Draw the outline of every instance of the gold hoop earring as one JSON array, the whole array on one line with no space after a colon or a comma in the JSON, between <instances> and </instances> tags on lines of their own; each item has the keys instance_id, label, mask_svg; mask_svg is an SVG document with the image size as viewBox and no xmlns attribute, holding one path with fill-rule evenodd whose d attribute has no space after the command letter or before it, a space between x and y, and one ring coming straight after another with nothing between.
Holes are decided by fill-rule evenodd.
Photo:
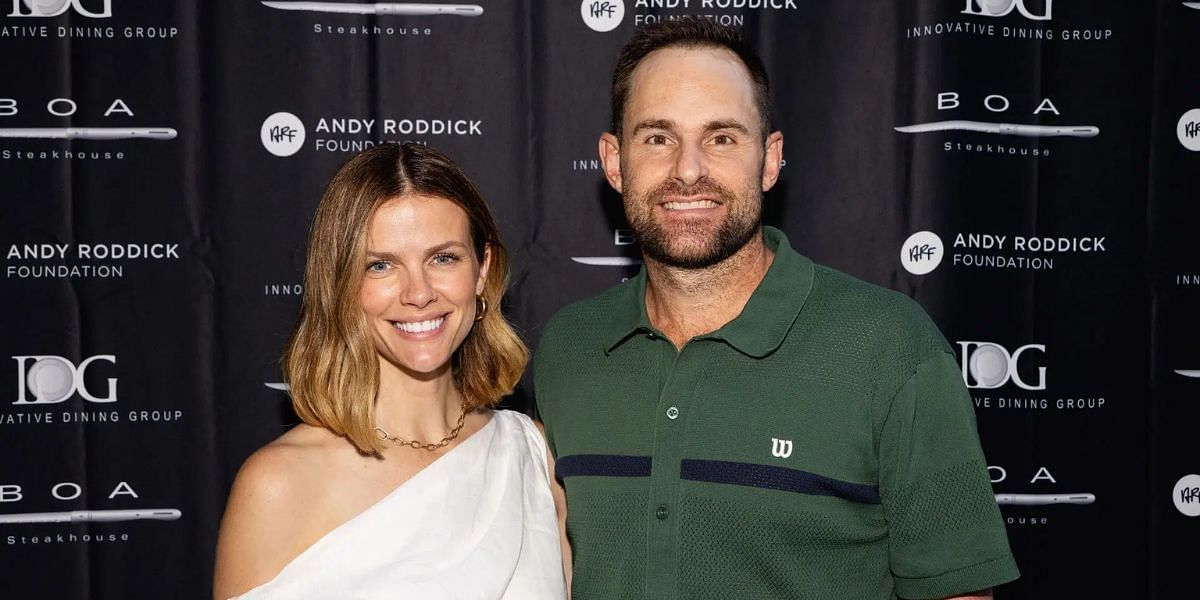
<instances>
[{"instance_id":1,"label":"gold hoop earring","mask_svg":"<svg viewBox=\"0 0 1200 600\"><path fill-rule=\"evenodd\" d=\"M480 295L476 295L477 312L473 320L477 322L483 319L488 309L488 302Z\"/></svg>"}]
</instances>

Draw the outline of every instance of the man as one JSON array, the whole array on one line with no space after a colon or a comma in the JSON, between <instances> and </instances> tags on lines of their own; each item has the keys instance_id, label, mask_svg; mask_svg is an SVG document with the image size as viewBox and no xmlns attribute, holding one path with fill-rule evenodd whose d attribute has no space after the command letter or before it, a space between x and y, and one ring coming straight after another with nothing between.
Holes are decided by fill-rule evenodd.
<instances>
[{"instance_id":1,"label":"man","mask_svg":"<svg viewBox=\"0 0 1200 600\"><path fill-rule=\"evenodd\" d=\"M546 327L534 368L538 407L568 498L568 529L574 550L574 599L780 598L851 599L991 597L990 588L1018 577L975 431L974 414L953 352L923 311L908 298L815 264L794 251L781 231L761 225L762 196L779 177L784 137L769 128L768 81L761 62L734 32L704 20L681 20L645 27L621 52L612 85L613 132L602 134L599 147L607 180L623 197L627 220L641 241L646 266L639 275L602 295L564 308Z\"/></svg>"}]
</instances>

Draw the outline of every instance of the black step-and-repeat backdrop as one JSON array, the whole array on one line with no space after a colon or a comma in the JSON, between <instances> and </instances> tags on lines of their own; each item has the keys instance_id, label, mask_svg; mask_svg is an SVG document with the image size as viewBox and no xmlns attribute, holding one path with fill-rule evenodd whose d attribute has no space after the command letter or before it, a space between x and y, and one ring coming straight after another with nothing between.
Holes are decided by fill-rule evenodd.
<instances>
[{"instance_id":1,"label":"black step-and-repeat backdrop","mask_svg":"<svg viewBox=\"0 0 1200 600\"><path fill-rule=\"evenodd\" d=\"M352 4L340 1L1 0L0 10L0 361L0 534L0 596L7 598L207 598L216 531L230 481L244 457L295 422L280 384L278 356L297 314L306 228L326 180L351 153L379 142L413 140L435 145L460 161L494 206L516 264L508 309L532 346L555 309L617 283L637 268L636 244L595 158L597 134L607 126L607 83L616 52L636 27L662 19L695 14L746 29L761 49L776 87L776 123L786 138L782 183L767 196L767 215L807 256L911 296L926 307L961 357L997 494L1024 577L998 592L1001 598L1191 598L1200 539L1200 343L1200 196L1200 4L1167 0L913 0L886 2L804 0L477 0L478 4ZM530 398L522 392L509 405L528 409Z\"/></svg>"}]
</instances>

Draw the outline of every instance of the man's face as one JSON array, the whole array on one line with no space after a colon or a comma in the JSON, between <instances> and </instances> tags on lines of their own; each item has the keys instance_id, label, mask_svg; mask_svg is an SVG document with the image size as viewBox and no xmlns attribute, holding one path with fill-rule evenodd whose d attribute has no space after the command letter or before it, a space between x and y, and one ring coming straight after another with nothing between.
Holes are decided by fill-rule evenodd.
<instances>
[{"instance_id":1,"label":"man's face","mask_svg":"<svg viewBox=\"0 0 1200 600\"><path fill-rule=\"evenodd\" d=\"M671 267L704 268L728 258L758 234L761 225L762 195L776 180L783 136L775 132L764 141L752 81L740 60L729 50L666 48L649 54L632 74L621 140L606 133L599 144L609 182L623 195L627 220L637 235L646 256Z\"/></svg>"}]
</instances>

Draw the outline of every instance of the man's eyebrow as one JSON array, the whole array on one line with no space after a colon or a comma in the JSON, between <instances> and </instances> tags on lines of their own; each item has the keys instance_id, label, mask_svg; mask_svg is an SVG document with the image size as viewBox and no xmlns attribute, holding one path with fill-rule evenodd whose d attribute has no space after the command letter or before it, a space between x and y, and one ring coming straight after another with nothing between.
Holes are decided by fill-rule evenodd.
<instances>
[{"instance_id":1,"label":"man's eyebrow","mask_svg":"<svg viewBox=\"0 0 1200 600\"><path fill-rule=\"evenodd\" d=\"M634 135L643 130L650 129L671 130L675 130L675 124L673 121L665 119L648 119L638 123L633 130Z\"/></svg>"},{"instance_id":2,"label":"man's eyebrow","mask_svg":"<svg viewBox=\"0 0 1200 600\"><path fill-rule=\"evenodd\" d=\"M704 128L705 133L721 130L732 130L747 135L750 133L750 129L740 122L734 119L726 119L722 120L715 120L705 123ZM644 130L661 130L674 131L675 127L674 121L666 119L650 119L639 122L632 131L635 135Z\"/></svg>"},{"instance_id":3,"label":"man's eyebrow","mask_svg":"<svg viewBox=\"0 0 1200 600\"><path fill-rule=\"evenodd\" d=\"M748 136L750 132L748 128L740 122L736 120L716 120L707 122L704 128L706 132L710 132L724 129L733 130Z\"/></svg>"}]
</instances>

